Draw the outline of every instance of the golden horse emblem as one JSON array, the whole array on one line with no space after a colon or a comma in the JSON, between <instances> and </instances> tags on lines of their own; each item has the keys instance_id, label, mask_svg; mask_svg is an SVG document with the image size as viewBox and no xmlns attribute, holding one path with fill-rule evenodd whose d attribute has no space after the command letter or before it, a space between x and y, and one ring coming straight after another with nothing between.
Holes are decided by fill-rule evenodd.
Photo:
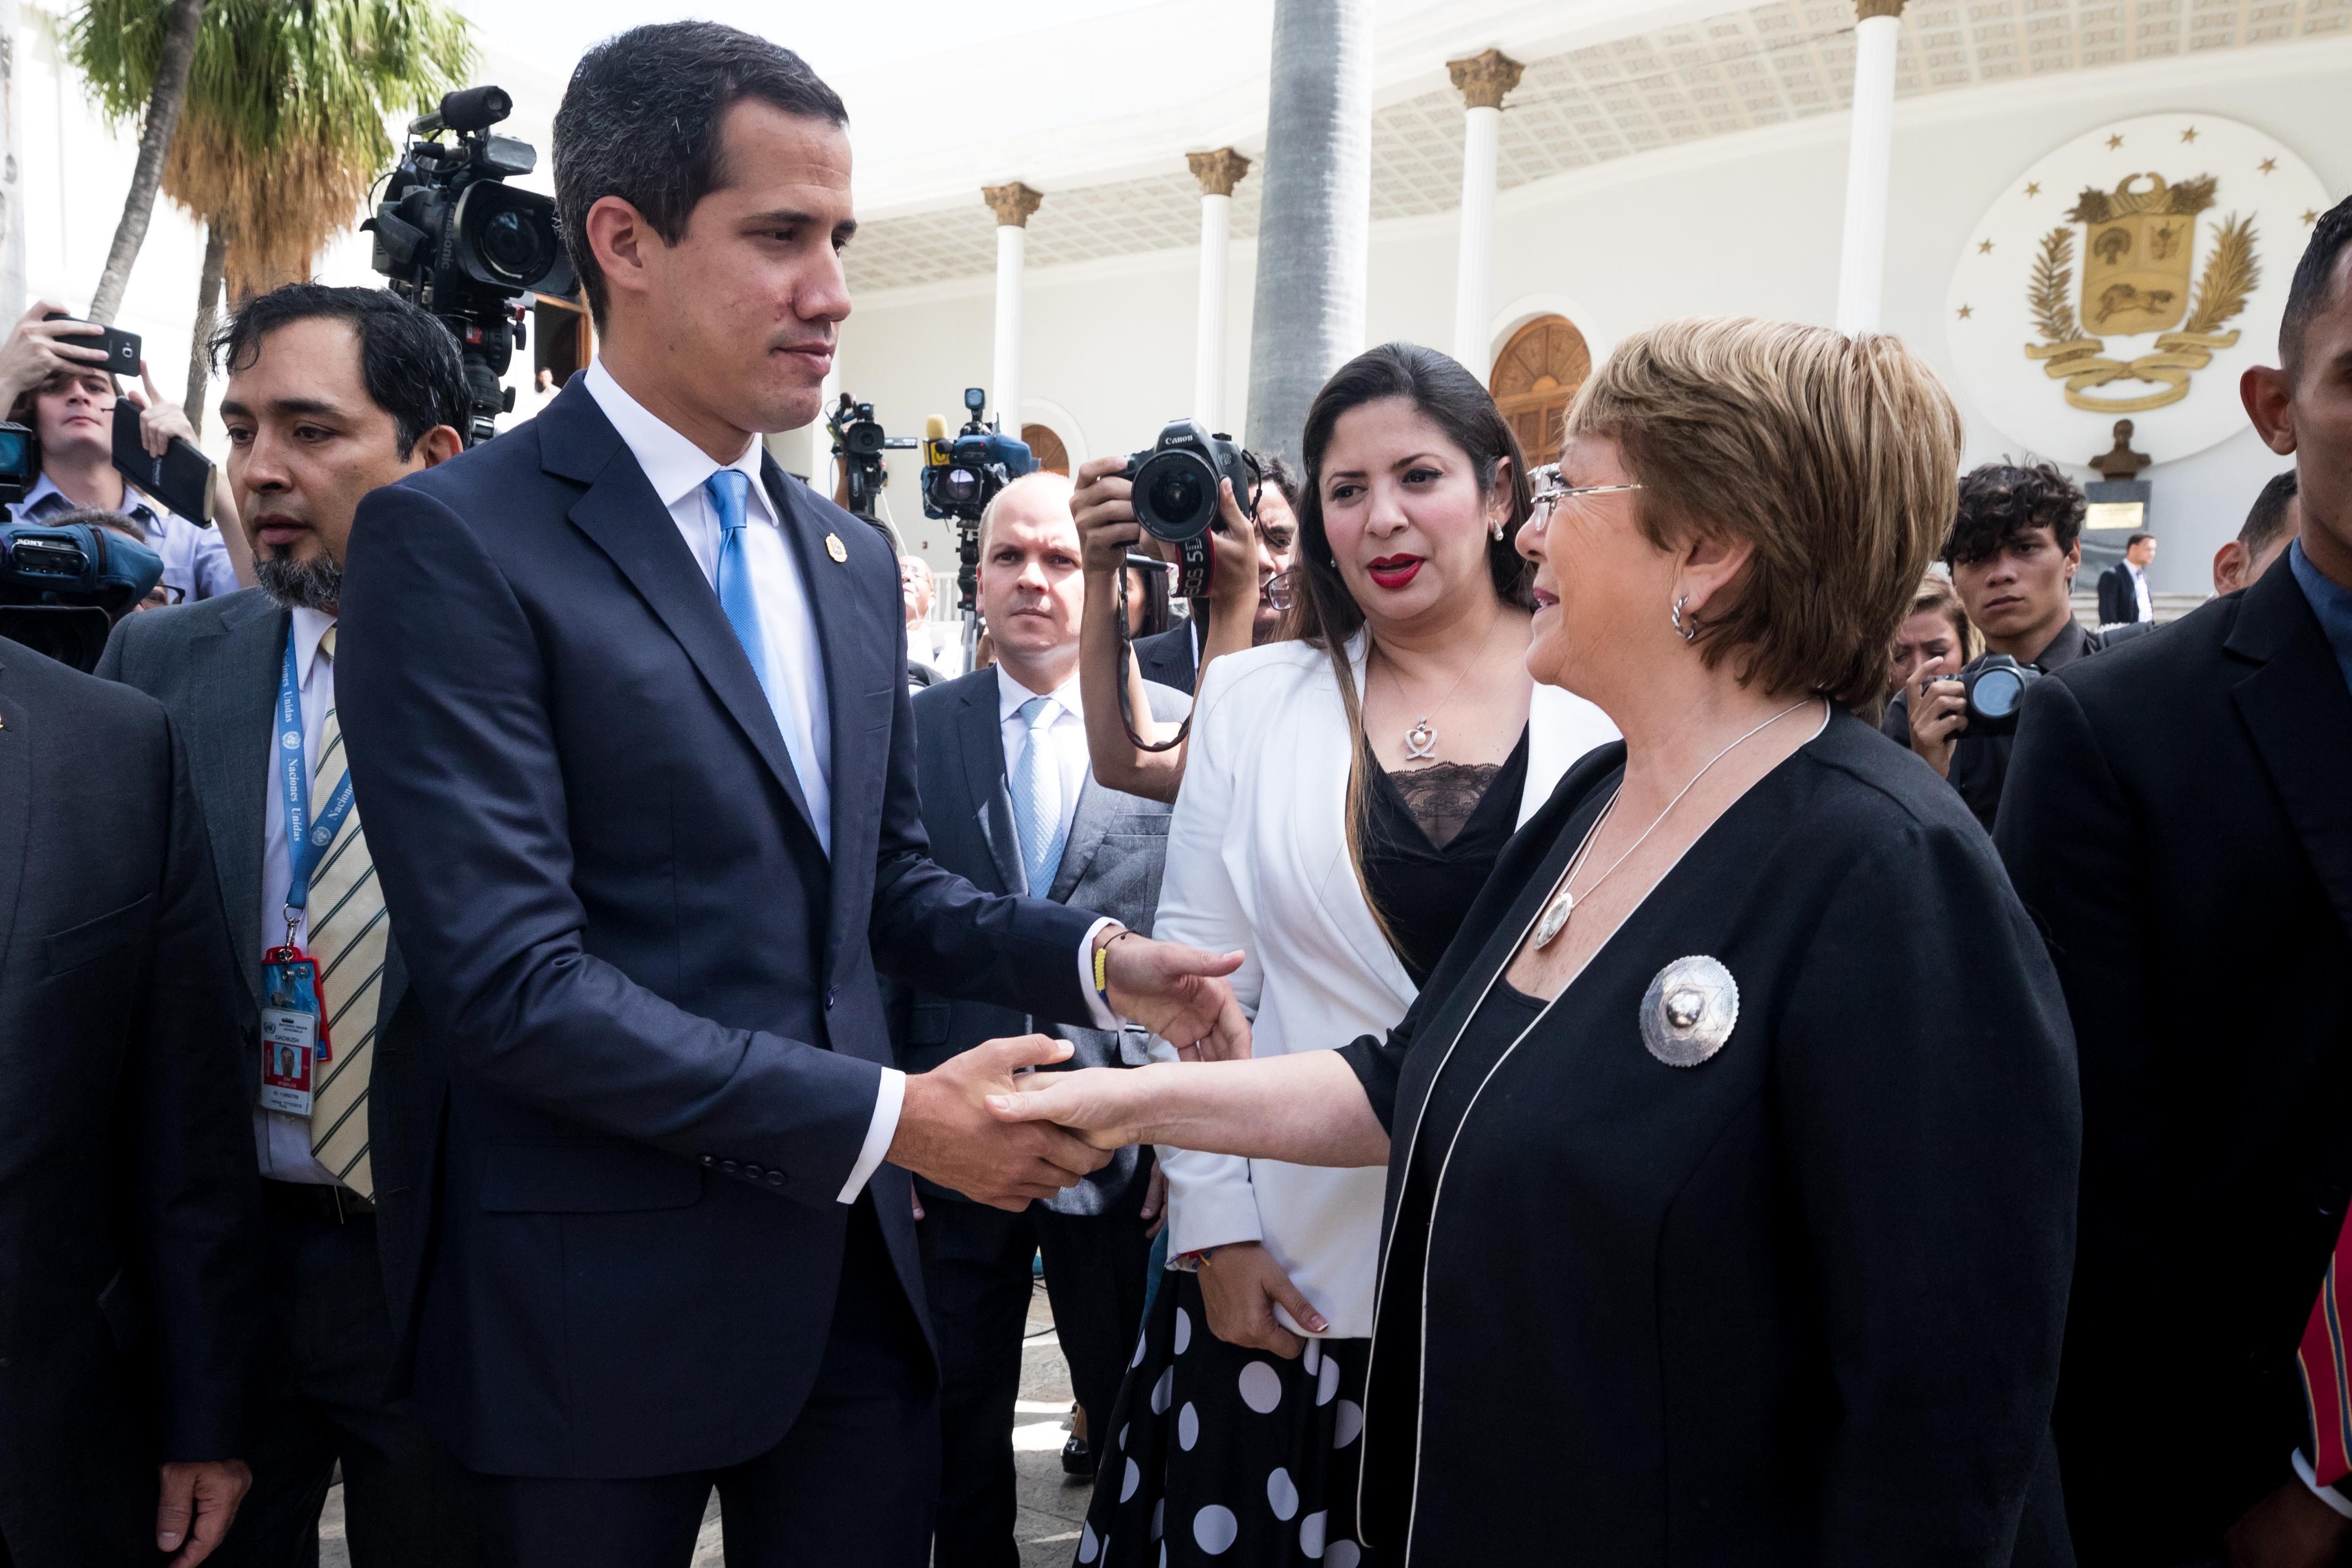
<instances>
[{"instance_id":1,"label":"golden horse emblem","mask_svg":"<svg viewBox=\"0 0 2352 1568\"><path fill-rule=\"evenodd\" d=\"M2214 205L2217 182L2210 174L2170 184L2156 172L2128 174L2111 192L2086 188L2066 216L2072 221L2043 237L2029 286L2029 300L2043 342L2025 345L2026 357L2042 362L2049 377L2064 380L2069 405L2095 412L2126 413L2162 407L2187 396L2191 374L2209 365L2213 351L2233 347L2241 334L2221 329L2242 310L2260 277L2252 218L2231 215L2214 229L2200 276L2195 268L2201 216ZM2157 334L2152 351L2124 361L2107 356L2105 338ZM2139 382L2158 390L2122 396L2092 396L2094 390L2119 382ZM2079 297L2072 287L2079 224L2084 244Z\"/></svg>"}]
</instances>

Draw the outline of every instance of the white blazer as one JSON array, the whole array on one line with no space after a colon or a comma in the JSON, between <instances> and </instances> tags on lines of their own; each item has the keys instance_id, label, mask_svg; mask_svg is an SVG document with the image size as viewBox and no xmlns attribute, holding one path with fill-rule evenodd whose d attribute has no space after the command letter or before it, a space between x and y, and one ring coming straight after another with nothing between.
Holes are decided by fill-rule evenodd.
<instances>
[{"instance_id":1,"label":"white blazer","mask_svg":"<svg viewBox=\"0 0 2352 1568\"><path fill-rule=\"evenodd\" d=\"M1172 815L1154 937L1216 952L1242 949L1247 957L1230 981L1252 1025L1255 1058L1339 1047L1363 1035L1383 1035L1401 1020L1418 993L1372 915L1348 853L1344 817L1350 747L1345 709L1326 652L1291 640L1231 655L1212 663L1198 696L1181 789ZM1330 1338L1365 1338L1372 1331L1377 1254L1386 1173L1382 1168L1335 1169L1162 1149L1170 1186L1171 1253L1259 1240L1328 1321ZM1533 816L1575 761L1618 732L1593 704L1539 683L1531 697L1528 767L1517 822ZM1361 690L1365 641L1360 633L1349 646ZM1307 1331L1276 1308L1286 1327Z\"/></svg>"}]
</instances>

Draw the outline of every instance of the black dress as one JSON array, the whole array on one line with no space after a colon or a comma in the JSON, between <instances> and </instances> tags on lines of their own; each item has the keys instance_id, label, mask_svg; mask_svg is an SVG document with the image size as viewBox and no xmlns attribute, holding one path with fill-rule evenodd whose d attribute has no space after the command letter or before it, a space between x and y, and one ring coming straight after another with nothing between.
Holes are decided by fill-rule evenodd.
<instances>
[{"instance_id":1,"label":"black dress","mask_svg":"<svg viewBox=\"0 0 2352 1568\"><path fill-rule=\"evenodd\" d=\"M1112 1415L1105 1453L1075 1556L1081 1568L1145 1568L1213 1562L1220 1568L1367 1567L1381 1559L1356 1542L1357 1480L1369 1340L1312 1339L1296 1361L1220 1341L1211 1331L1196 1274L1174 1263L1150 1310ZM1417 985L1425 981L1474 903L1514 827L1529 763L1527 733L1501 765L1442 763L1393 775L1372 770L1364 841L1364 881L1401 961Z\"/></svg>"},{"instance_id":2,"label":"black dress","mask_svg":"<svg viewBox=\"0 0 2352 1568\"><path fill-rule=\"evenodd\" d=\"M1546 1006L1510 993L1498 977L1622 773L1622 745L1588 757L1511 845L1453 945L1398 1030L1344 1051L1393 1138L1381 1287L1366 1395L1360 1530L1391 1563L1970 1564L2070 1563L2048 1429L2073 1239L2079 1112L2064 1006L2042 949L1979 828L1948 785L1858 721L1841 713L1711 826L1559 996ZM1729 1028L1710 1056L1675 1032L1696 994L1669 970L1730 977L1708 982L1700 1024Z\"/></svg>"}]
</instances>

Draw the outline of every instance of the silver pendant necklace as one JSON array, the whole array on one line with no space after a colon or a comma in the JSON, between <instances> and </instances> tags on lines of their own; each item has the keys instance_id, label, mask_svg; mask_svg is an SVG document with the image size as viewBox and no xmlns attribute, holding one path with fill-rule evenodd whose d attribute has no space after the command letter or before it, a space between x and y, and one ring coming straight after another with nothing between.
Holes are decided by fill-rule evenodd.
<instances>
[{"instance_id":1,"label":"silver pendant necklace","mask_svg":"<svg viewBox=\"0 0 2352 1568\"><path fill-rule=\"evenodd\" d=\"M1438 736L1429 715L1423 714L1410 726L1404 735L1404 761L1434 760ZM1474 656L1439 706L1448 707L1472 670L1475 668L1502 616L1497 613ZM1402 699L1406 695L1402 679L1394 670L1392 658L1383 666L1390 668L1392 682Z\"/></svg>"},{"instance_id":2,"label":"silver pendant necklace","mask_svg":"<svg viewBox=\"0 0 2352 1568\"><path fill-rule=\"evenodd\" d=\"M1563 873L1557 894L1545 910L1533 932L1533 944L1538 951L1547 947L1563 932L1580 902L1569 889L1612 811L1622 792L1622 783L1618 795L1613 795ZM1632 856L1714 766L1743 742L1813 700L1809 697L1794 702L1748 731L1717 752L1690 779L1633 843L1588 886L1583 896L1586 900Z\"/></svg>"}]
</instances>

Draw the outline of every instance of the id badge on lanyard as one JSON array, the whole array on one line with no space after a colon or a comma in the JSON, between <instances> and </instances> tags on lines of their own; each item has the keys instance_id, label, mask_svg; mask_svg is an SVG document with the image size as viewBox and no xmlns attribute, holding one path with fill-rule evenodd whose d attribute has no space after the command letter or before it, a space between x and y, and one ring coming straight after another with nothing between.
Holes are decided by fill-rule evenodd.
<instances>
[{"instance_id":1,"label":"id badge on lanyard","mask_svg":"<svg viewBox=\"0 0 2352 1568\"><path fill-rule=\"evenodd\" d=\"M293 939L306 904L312 871L331 845L352 807L352 787L347 772L314 823L309 816L310 772L306 757L295 649L289 635L278 705L278 767L290 875L285 902L286 941L264 953L260 1041L262 1057L260 1102L265 1110L308 1117L312 1108L314 1068L332 1058L318 964Z\"/></svg>"}]
</instances>

